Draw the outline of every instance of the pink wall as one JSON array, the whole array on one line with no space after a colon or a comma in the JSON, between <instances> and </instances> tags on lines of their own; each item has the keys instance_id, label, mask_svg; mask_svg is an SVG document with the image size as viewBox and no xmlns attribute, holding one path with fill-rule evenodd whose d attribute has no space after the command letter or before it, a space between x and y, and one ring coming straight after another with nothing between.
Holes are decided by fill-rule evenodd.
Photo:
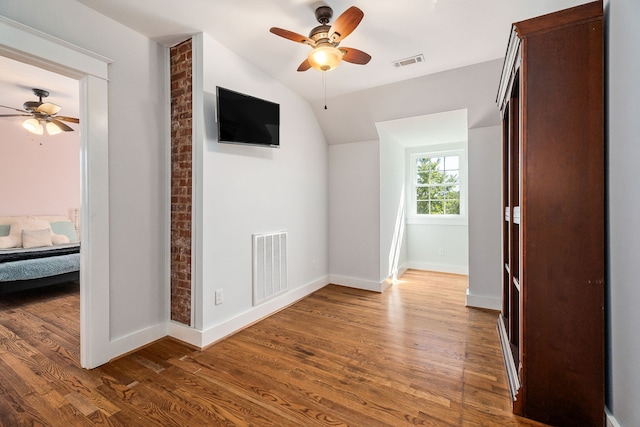
<instances>
[{"instance_id":1,"label":"pink wall","mask_svg":"<svg viewBox=\"0 0 640 427\"><path fill-rule=\"evenodd\" d=\"M17 215L65 215L73 219L73 210L80 207L80 141L78 125L71 124L75 131L62 133L52 136L31 134L21 127L21 118L0 118L0 216Z\"/></svg>"}]
</instances>

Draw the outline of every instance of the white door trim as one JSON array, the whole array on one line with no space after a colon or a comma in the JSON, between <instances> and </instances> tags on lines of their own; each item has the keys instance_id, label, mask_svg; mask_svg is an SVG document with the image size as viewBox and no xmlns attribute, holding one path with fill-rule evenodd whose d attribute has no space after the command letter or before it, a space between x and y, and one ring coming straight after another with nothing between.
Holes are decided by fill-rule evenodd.
<instances>
[{"instance_id":1,"label":"white door trim","mask_svg":"<svg viewBox=\"0 0 640 427\"><path fill-rule=\"evenodd\" d=\"M93 368L109 361L111 354L110 350L109 261L109 208L108 139L108 66L112 61L106 58L6 18L0 15L0 55L77 79L80 83L81 189L80 231L82 239L80 284L81 288L80 315L81 346L80 351L82 368Z\"/></svg>"}]
</instances>

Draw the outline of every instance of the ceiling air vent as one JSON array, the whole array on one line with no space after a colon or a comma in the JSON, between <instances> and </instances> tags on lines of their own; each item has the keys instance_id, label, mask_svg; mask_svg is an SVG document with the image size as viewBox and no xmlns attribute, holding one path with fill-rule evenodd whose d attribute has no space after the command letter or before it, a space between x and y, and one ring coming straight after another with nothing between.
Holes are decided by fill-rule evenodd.
<instances>
[{"instance_id":1,"label":"ceiling air vent","mask_svg":"<svg viewBox=\"0 0 640 427\"><path fill-rule=\"evenodd\" d=\"M424 62L424 58L423 54L419 54L411 57L395 61L392 63L395 68L397 68Z\"/></svg>"}]
</instances>

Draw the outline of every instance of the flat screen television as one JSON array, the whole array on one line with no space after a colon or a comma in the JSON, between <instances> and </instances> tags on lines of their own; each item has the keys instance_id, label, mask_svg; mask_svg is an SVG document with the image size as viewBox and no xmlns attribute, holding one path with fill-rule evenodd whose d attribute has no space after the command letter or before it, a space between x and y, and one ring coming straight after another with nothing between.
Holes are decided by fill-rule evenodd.
<instances>
[{"instance_id":1,"label":"flat screen television","mask_svg":"<svg viewBox=\"0 0 640 427\"><path fill-rule=\"evenodd\" d=\"M279 104L216 86L217 105L218 141L222 143L228 143L275 147L280 147L279 136Z\"/></svg>"}]
</instances>

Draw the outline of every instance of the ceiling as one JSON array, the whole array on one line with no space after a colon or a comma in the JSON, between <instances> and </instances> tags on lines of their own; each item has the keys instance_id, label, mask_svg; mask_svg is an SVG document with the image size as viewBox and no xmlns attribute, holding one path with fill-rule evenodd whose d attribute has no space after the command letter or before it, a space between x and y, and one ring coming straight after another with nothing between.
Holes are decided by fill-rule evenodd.
<instances>
[{"instance_id":1,"label":"ceiling","mask_svg":"<svg viewBox=\"0 0 640 427\"><path fill-rule=\"evenodd\" d=\"M321 99L324 95L321 72L312 69L305 72L296 72L297 68L310 51L310 47L271 34L268 28L275 26L305 35L318 24L313 13L318 5L329 5L334 11L332 22L350 6L356 6L364 11L364 18L355 31L341 42L341 46L357 48L370 54L373 58L366 66L344 63L327 74L327 96L331 97L390 83L500 58L505 54L511 23L586 2L582 0L394 0L390 1L344 0L180 0L76 0L98 11L165 45L172 45L197 32L206 32L223 44L308 100ZM392 62L419 54L424 55L424 63L394 69Z\"/></svg>"},{"instance_id":2,"label":"ceiling","mask_svg":"<svg viewBox=\"0 0 640 427\"><path fill-rule=\"evenodd\" d=\"M467 120L467 110L464 109L431 114L422 116L399 119L375 123L380 139L388 138L405 147L416 147L430 145L437 145L462 142L467 140L468 125Z\"/></svg>"},{"instance_id":3,"label":"ceiling","mask_svg":"<svg viewBox=\"0 0 640 427\"><path fill-rule=\"evenodd\" d=\"M38 97L32 93L32 89L37 88L49 91L49 96L42 102L51 102L62 107L59 114L63 116L78 117L79 113L79 82L71 78L0 56L0 105L21 109L25 101L37 101ZM27 117L14 117L12 118L3 118L0 125L13 122L20 123ZM0 114L18 114L20 113L0 107ZM78 125L74 124L68 124L78 131Z\"/></svg>"},{"instance_id":4,"label":"ceiling","mask_svg":"<svg viewBox=\"0 0 640 427\"><path fill-rule=\"evenodd\" d=\"M343 64L326 74L328 98L386 84L504 57L511 23L587 2L583 0L398 0L392 2L356 0L180 0L76 0L81 3L106 15L166 46L175 44L198 32L205 32L307 100L314 101L324 97L321 72L311 69L305 72L296 72L298 66L306 57L311 48L271 34L268 28L275 26L305 35L317 24L313 12L318 5L330 5L334 11L332 22L349 7L355 5L364 11L364 18L355 31L341 42L341 46L357 48L371 54L372 60L366 65ZM36 100L30 89L36 86L50 91L49 101L64 107L60 114L78 117L78 81L0 57L0 104L20 108L25 100ZM396 69L392 62L420 54L424 55L424 62Z\"/></svg>"}]
</instances>

